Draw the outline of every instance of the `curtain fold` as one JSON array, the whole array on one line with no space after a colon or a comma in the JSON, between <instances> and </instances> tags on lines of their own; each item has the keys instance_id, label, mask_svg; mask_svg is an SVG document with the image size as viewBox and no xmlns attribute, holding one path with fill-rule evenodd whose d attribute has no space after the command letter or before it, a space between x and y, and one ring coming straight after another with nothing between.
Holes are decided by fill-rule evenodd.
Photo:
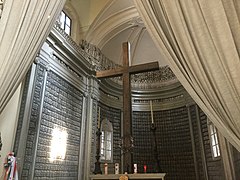
<instances>
[{"instance_id":1,"label":"curtain fold","mask_svg":"<svg viewBox=\"0 0 240 180\"><path fill-rule=\"evenodd\" d=\"M148 30L160 51L181 83L200 107L223 135L240 151L240 80L240 73L240 1L232 0L139 0L135 0L135 4Z\"/></svg>"},{"instance_id":2,"label":"curtain fold","mask_svg":"<svg viewBox=\"0 0 240 180\"><path fill-rule=\"evenodd\" d=\"M52 27L52 26L63 7L65 2L65 0L5 0L4 3L2 15L0 21L0 90L0 114L10 98L24 77L28 69L32 63L35 57L49 33Z\"/></svg>"}]
</instances>

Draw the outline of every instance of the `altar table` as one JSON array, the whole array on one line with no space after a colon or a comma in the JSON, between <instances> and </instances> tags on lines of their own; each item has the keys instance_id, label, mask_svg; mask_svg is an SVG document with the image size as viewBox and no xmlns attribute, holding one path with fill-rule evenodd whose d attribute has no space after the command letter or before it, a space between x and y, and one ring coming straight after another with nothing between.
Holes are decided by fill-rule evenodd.
<instances>
[{"instance_id":1,"label":"altar table","mask_svg":"<svg viewBox=\"0 0 240 180\"><path fill-rule=\"evenodd\" d=\"M166 174L167 173L138 173L136 174L127 174L127 175L129 178L129 180L164 180L164 178ZM120 176L124 175L122 174L109 174L107 175L90 175L90 180L118 180Z\"/></svg>"}]
</instances>

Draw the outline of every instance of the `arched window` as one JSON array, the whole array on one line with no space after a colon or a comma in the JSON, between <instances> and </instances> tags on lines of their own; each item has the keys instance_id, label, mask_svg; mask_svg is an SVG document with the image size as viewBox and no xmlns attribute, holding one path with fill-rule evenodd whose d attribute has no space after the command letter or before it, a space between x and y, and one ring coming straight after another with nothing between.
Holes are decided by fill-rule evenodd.
<instances>
[{"instance_id":1,"label":"arched window","mask_svg":"<svg viewBox=\"0 0 240 180\"><path fill-rule=\"evenodd\" d=\"M102 131L101 138L100 152L101 157L100 160L106 162L110 162L112 161L113 153L113 129L112 124L109 120L105 118L102 122L101 125L101 133Z\"/></svg>"}]
</instances>

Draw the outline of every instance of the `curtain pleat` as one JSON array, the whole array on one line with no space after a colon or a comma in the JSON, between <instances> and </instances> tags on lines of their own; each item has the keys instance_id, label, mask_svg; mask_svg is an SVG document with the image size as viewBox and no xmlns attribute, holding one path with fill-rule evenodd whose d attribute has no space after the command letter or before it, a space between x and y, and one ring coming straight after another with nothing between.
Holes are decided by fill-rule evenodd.
<instances>
[{"instance_id":1,"label":"curtain pleat","mask_svg":"<svg viewBox=\"0 0 240 180\"><path fill-rule=\"evenodd\" d=\"M224 136L240 151L240 85L239 81L240 73L240 60L239 55L240 47L240 1L232 0L139 0L135 0L135 4L148 30L156 44L159 50L162 54L179 80L195 101L215 125L218 129L220 133Z\"/></svg>"},{"instance_id":2,"label":"curtain pleat","mask_svg":"<svg viewBox=\"0 0 240 180\"><path fill-rule=\"evenodd\" d=\"M42 45L49 33L53 24L63 7L66 0L5 0L4 3L2 15L0 21L0 90L0 114L3 109L22 80L33 61L37 53L40 49Z\"/></svg>"}]
</instances>

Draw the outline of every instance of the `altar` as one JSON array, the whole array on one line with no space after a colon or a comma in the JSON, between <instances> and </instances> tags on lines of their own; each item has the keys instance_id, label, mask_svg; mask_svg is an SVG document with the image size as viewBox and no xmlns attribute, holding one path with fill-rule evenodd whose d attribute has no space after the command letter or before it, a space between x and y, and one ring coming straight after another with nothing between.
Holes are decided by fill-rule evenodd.
<instances>
[{"instance_id":1,"label":"altar","mask_svg":"<svg viewBox=\"0 0 240 180\"><path fill-rule=\"evenodd\" d=\"M167 173L139 173L135 174L127 174L127 175L129 179L130 180L144 180L142 179L147 180L164 180L164 178L166 174ZM108 175L90 175L90 180L118 180L120 176L124 175L122 174L110 174Z\"/></svg>"}]
</instances>

